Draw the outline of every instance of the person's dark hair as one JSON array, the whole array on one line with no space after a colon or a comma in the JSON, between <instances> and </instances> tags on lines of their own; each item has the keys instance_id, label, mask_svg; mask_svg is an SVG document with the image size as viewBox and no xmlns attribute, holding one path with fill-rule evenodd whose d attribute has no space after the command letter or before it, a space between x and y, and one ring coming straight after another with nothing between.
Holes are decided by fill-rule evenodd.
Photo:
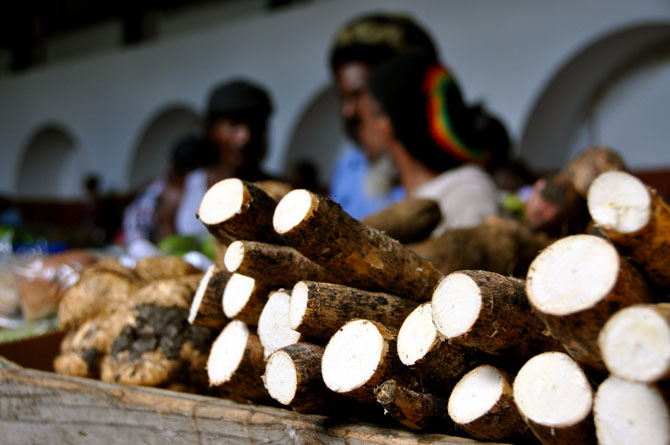
<instances>
[{"instance_id":1,"label":"person's dark hair","mask_svg":"<svg viewBox=\"0 0 670 445\"><path fill-rule=\"evenodd\" d=\"M329 57L330 68L334 71L341 65L348 62L357 61L373 67L377 66L396 55L409 50L420 51L424 52L427 56L437 60L437 52L431 37L413 19L406 15L389 13L374 13L359 17L347 23L337 32L332 44Z\"/></svg>"},{"instance_id":2,"label":"person's dark hair","mask_svg":"<svg viewBox=\"0 0 670 445\"><path fill-rule=\"evenodd\" d=\"M186 135L179 139L174 146L171 155L171 169L176 172L186 173L197 168L207 165L211 158L210 151L203 142L202 139L194 135Z\"/></svg>"},{"instance_id":3,"label":"person's dark hair","mask_svg":"<svg viewBox=\"0 0 670 445\"><path fill-rule=\"evenodd\" d=\"M88 173L83 179L82 183L86 192L90 194L95 194L99 192L100 184L100 176L96 173Z\"/></svg>"},{"instance_id":4,"label":"person's dark hair","mask_svg":"<svg viewBox=\"0 0 670 445\"><path fill-rule=\"evenodd\" d=\"M457 81L449 70L423 54L415 52L408 52L394 57L375 70L369 79L369 90L391 120L395 135L415 158L435 171L441 171L469 162L487 165L499 156L495 152L509 151L509 139L504 126L480 107L469 107L465 102Z\"/></svg>"},{"instance_id":5,"label":"person's dark hair","mask_svg":"<svg viewBox=\"0 0 670 445\"><path fill-rule=\"evenodd\" d=\"M209 97L207 109L207 118L210 123L221 117L226 117L247 122L251 124L264 124L273 110L272 102L269 95L264 88L252 82L240 79L237 79L220 84L214 88Z\"/></svg>"},{"instance_id":6,"label":"person's dark hair","mask_svg":"<svg viewBox=\"0 0 670 445\"><path fill-rule=\"evenodd\" d=\"M209 97L207 109L206 130L208 137L205 143L209 146L207 163L217 163L219 154L209 137L209 131L218 120L225 118L245 123L250 127L251 139L248 146L256 158L255 163L260 162L265 155L267 148L267 121L273 110L273 105L269 93L261 86L253 82L242 79L236 79L219 84L213 89Z\"/></svg>"}]
</instances>

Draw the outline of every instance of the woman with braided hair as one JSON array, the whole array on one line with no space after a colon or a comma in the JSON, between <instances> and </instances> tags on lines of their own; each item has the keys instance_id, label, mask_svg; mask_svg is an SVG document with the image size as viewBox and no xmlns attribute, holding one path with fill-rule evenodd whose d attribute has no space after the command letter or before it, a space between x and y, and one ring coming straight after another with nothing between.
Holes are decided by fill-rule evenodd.
<instances>
[{"instance_id":1,"label":"woman with braided hair","mask_svg":"<svg viewBox=\"0 0 670 445\"><path fill-rule=\"evenodd\" d=\"M361 95L373 70L396 55L409 51L420 51L437 61L437 50L429 33L410 16L400 13L379 11L361 15L344 24L334 36L329 53L329 66L340 101L339 110L348 141L346 148L337 158L331 176L330 195L351 216L360 219L381 210L390 204L406 197L405 189L398 184L397 171L387 152L376 146L362 147L359 136L361 123L360 108Z\"/></svg>"},{"instance_id":2,"label":"woman with braided hair","mask_svg":"<svg viewBox=\"0 0 670 445\"><path fill-rule=\"evenodd\" d=\"M433 199L439 204L443 219L430 236L437 236L447 229L480 225L487 216L498 213L497 189L486 169L490 164L506 157L509 147L507 132L501 124L478 107L469 107L465 104L456 80L448 69L423 54L410 52L393 58L376 69L369 79L368 88L361 101L362 126L360 136L364 144L381 144L389 150L399 171L400 179L409 196Z\"/></svg>"}]
</instances>

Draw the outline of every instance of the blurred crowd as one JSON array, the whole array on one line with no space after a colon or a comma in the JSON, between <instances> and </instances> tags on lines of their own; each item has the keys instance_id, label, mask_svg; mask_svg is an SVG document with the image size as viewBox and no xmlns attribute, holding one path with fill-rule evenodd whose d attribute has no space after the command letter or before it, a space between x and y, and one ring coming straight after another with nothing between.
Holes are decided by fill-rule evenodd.
<instances>
[{"instance_id":1,"label":"blurred crowd","mask_svg":"<svg viewBox=\"0 0 670 445\"><path fill-rule=\"evenodd\" d=\"M332 81L339 96L339 114L349 145L340 153L330 173L330 184L320 184L315 165L306 160L295 164L279 177L268 174L261 166L267 150L268 125L273 113L273 100L265 86L244 78L225 79L210 91L202 119L204 125L200 134L185 134L172 144L168 170L125 199L102 194L98 176L87 176L84 186L87 195L78 215L76 247L124 246L140 256L201 249L209 237L195 213L206 190L220 180L235 177L248 181L278 181L290 188L305 188L329 196L354 218L363 219L398 201L413 197L431 199L438 204L443 218L430 236L437 237L446 230L480 225L490 215L507 215L537 230L549 229L564 202L551 198L551 178L539 178L514 156L513 144L502 121L481 103L467 103L456 70L441 59L431 33L413 18L404 14L379 12L366 14L341 25L326 50ZM21 244L22 212L9 200L3 199L0 214L3 231L14 235L16 245Z\"/></svg>"}]
</instances>

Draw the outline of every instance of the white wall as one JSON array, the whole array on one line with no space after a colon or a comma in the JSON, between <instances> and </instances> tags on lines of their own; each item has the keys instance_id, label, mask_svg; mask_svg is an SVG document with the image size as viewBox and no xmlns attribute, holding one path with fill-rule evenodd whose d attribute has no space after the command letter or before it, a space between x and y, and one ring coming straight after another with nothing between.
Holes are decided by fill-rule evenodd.
<instances>
[{"instance_id":1,"label":"white wall","mask_svg":"<svg viewBox=\"0 0 670 445\"><path fill-rule=\"evenodd\" d=\"M333 34L343 22L364 11L382 8L407 11L432 32L446 61L457 74L468 99L484 100L491 109L502 117L516 140L520 138L540 98L558 71L592 42L631 26L653 22L670 24L670 2L662 0L609 0L542 2L530 0L509 0L505 2L490 0L343 0L317 2L275 14L242 20L122 51L65 63L0 80L0 191L16 192L19 162L32 133L46 122L64 122L76 140L83 159L82 176L88 171L102 171L108 183L120 190L127 190L129 173L142 132L158 110L176 102L202 111L210 86L230 76L245 75L269 87L276 105L271 128L271 149L265 166L275 174L284 167L284 158L305 107L331 82L326 64L326 50Z\"/></svg>"}]
</instances>

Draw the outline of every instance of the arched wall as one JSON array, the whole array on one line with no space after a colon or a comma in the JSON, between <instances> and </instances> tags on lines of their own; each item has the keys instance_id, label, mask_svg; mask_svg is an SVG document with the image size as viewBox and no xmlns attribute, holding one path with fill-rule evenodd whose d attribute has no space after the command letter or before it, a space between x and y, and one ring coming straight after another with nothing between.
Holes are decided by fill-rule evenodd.
<instances>
[{"instance_id":1,"label":"arched wall","mask_svg":"<svg viewBox=\"0 0 670 445\"><path fill-rule=\"evenodd\" d=\"M577 51L551 78L531 108L523 130L519 153L532 167L541 170L550 170L562 165L580 150L591 144L604 144L620 152L631 168L644 168L650 165L670 167L670 149L663 149L667 144L666 128L670 109L670 51L670 22L642 24L613 31Z\"/></svg>"},{"instance_id":2,"label":"arched wall","mask_svg":"<svg viewBox=\"0 0 670 445\"><path fill-rule=\"evenodd\" d=\"M331 171L335 160L345 144L346 137L342 129L342 124L338 113L339 101L334 87L329 85L321 88L313 95L297 118L295 125L290 135L287 147L284 164L286 169L290 169L297 162L305 160L309 161L318 168L320 184L325 185L329 183Z\"/></svg>"},{"instance_id":3,"label":"arched wall","mask_svg":"<svg viewBox=\"0 0 670 445\"><path fill-rule=\"evenodd\" d=\"M62 125L55 123L51 123L42 126L36 130L25 145L17 170L16 183L17 197L24 199L39 199L59 197L70 197L79 196L82 192L82 162L75 137Z\"/></svg>"},{"instance_id":4,"label":"arched wall","mask_svg":"<svg viewBox=\"0 0 670 445\"><path fill-rule=\"evenodd\" d=\"M128 173L128 183L131 190L135 191L145 185L153 179L167 170L171 154L176 142L185 135L191 134L200 135L202 131L202 121L198 113L190 107L185 105L170 105L164 107L154 115L142 129L133 150L132 158Z\"/></svg>"},{"instance_id":5,"label":"arched wall","mask_svg":"<svg viewBox=\"0 0 670 445\"><path fill-rule=\"evenodd\" d=\"M199 110L204 106L209 88L224 79L245 76L268 87L275 104L269 136L270 149L264 165L269 173L282 174L296 124L317 91L332 81L327 65L327 49L336 30L346 21L366 11L383 9L408 12L433 33L444 61L452 67L460 80L467 99L482 101L507 124L515 141L519 141L523 130L528 127L530 111L558 69L586 46L615 31L653 20L670 22L670 2L655 0L610 0L538 2L532 0L486 1L452 0L335 0L306 3L302 6L234 22L197 28L191 32L93 56L43 67L0 79L0 145L4 162L0 162L0 192L15 193L17 171L25 140L41 122L64 122L77 136L77 142L84 155L84 171L100 172L108 188L123 192L130 192L130 172L138 142L147 121L166 104L185 103Z\"/></svg>"}]
</instances>

